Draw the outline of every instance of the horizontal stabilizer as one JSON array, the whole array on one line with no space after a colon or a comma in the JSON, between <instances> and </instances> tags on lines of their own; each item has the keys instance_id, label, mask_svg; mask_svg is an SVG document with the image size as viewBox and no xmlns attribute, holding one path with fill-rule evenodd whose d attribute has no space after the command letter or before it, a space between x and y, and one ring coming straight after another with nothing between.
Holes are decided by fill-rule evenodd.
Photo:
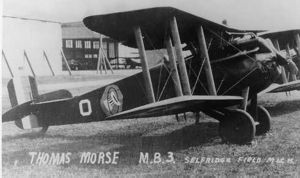
<instances>
[{"instance_id":1,"label":"horizontal stabilizer","mask_svg":"<svg viewBox=\"0 0 300 178\"><path fill-rule=\"evenodd\" d=\"M29 102L23 103L14 107L8 111L3 114L2 117L2 122L5 122L14 121L18 119L20 119L30 114L30 113L32 109L32 104L31 106L32 101L27 101Z\"/></svg>"},{"instance_id":2,"label":"horizontal stabilizer","mask_svg":"<svg viewBox=\"0 0 300 178\"><path fill-rule=\"evenodd\" d=\"M72 94L67 90L61 89L63 90L59 90L43 94L38 96L36 100L35 99L35 103L48 102L56 102L56 100L64 100L72 98Z\"/></svg>"},{"instance_id":3,"label":"horizontal stabilizer","mask_svg":"<svg viewBox=\"0 0 300 178\"><path fill-rule=\"evenodd\" d=\"M204 108L210 107L214 107L214 108L230 106L235 105L240 103L243 98L236 96L210 96L204 95L206 96L182 96L164 100L149 104L129 110L107 117L106 119L110 120L121 119L135 118L148 117L153 117L158 116L175 114L192 111L198 111Z\"/></svg>"},{"instance_id":4,"label":"horizontal stabilizer","mask_svg":"<svg viewBox=\"0 0 300 178\"><path fill-rule=\"evenodd\" d=\"M29 101L20 105L18 105L14 107L2 115L2 122L16 121L17 120L21 119L26 116L30 115L32 113L36 112L41 106L45 106L48 104L51 108L51 104L58 104L67 102L73 98L63 98L61 99L57 99L44 101L36 103L32 102L34 101Z\"/></svg>"}]
</instances>

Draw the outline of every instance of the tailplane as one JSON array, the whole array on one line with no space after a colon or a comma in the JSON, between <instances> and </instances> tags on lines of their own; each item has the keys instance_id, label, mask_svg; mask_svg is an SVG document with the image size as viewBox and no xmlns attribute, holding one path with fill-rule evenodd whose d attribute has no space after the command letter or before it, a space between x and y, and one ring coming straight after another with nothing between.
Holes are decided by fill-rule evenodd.
<instances>
[{"instance_id":1,"label":"tailplane","mask_svg":"<svg viewBox=\"0 0 300 178\"><path fill-rule=\"evenodd\" d=\"M37 82L35 78L30 76L24 78L19 77L15 77L11 79L8 83L7 87L10 101L12 109L7 112L3 114L2 122L14 121L17 126L22 129L31 129L38 128L42 129L38 132L44 132L48 129L48 125L41 122L35 113L35 104L48 101L64 99L72 98L72 94L66 90L60 90L40 95L38 89Z\"/></svg>"}]
</instances>

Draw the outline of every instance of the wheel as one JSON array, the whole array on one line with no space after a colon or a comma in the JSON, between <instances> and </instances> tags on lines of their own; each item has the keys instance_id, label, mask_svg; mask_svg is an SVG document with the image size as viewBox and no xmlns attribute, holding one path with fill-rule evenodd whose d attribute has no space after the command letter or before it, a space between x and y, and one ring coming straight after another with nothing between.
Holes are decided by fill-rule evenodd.
<instances>
[{"instance_id":1,"label":"wheel","mask_svg":"<svg viewBox=\"0 0 300 178\"><path fill-rule=\"evenodd\" d=\"M270 130L271 122L271 117L268 111L262 106L257 106L257 116L256 120L258 123L256 126L256 135L262 135L266 133Z\"/></svg>"},{"instance_id":2,"label":"wheel","mask_svg":"<svg viewBox=\"0 0 300 178\"><path fill-rule=\"evenodd\" d=\"M256 130L254 121L251 115L244 111L239 109L234 109L236 110L229 110L229 111L225 113L225 117L224 119L220 121L219 128L219 132L220 136L224 142L228 142L236 144L243 144L250 143L254 137L255 135Z\"/></svg>"}]
</instances>

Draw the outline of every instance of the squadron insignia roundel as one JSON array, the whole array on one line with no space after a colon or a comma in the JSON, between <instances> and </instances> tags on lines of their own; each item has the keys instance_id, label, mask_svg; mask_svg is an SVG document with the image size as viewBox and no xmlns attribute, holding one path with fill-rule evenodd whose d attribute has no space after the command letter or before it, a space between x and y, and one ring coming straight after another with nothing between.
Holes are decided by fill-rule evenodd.
<instances>
[{"instance_id":1,"label":"squadron insignia roundel","mask_svg":"<svg viewBox=\"0 0 300 178\"><path fill-rule=\"evenodd\" d=\"M100 100L100 104L102 109L106 116L109 116L117 113L122 111L123 101L123 96L118 86L116 85L110 85L106 87Z\"/></svg>"}]
</instances>

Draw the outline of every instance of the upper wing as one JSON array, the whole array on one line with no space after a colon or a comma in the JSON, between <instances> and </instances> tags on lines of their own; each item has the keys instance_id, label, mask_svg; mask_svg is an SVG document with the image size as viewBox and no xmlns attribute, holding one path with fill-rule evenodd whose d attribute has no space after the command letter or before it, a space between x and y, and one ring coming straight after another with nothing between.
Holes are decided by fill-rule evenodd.
<instances>
[{"instance_id":1,"label":"upper wing","mask_svg":"<svg viewBox=\"0 0 300 178\"><path fill-rule=\"evenodd\" d=\"M297 81L289 82L284 84L276 85L278 84L272 85L260 93L260 94L267 93L272 93L285 92L295 90L300 90L300 80L295 80Z\"/></svg>"},{"instance_id":2,"label":"upper wing","mask_svg":"<svg viewBox=\"0 0 300 178\"><path fill-rule=\"evenodd\" d=\"M175 114L192 111L193 110L200 110L207 107L211 107L215 108L235 105L240 103L243 98L236 96L208 96L184 96L168 99L161 101L149 104L122 112L113 115L106 118L107 119L115 120L116 119L136 118L147 117L151 117L158 116Z\"/></svg>"},{"instance_id":3,"label":"upper wing","mask_svg":"<svg viewBox=\"0 0 300 178\"><path fill-rule=\"evenodd\" d=\"M164 44L164 38L169 27L169 21L172 17L176 17L180 35L182 42L188 42L196 38L192 35L195 35L194 30L200 25L205 26L205 28L215 31L221 31L244 32L244 31L231 28L208 20L183 11L170 7L158 7L156 8L152 8L132 11L115 13L103 15L99 15L86 17L83 21L86 26L93 31L103 34L112 38L119 41L123 42L124 45L132 47L136 47L135 38L134 39L133 27L140 26L142 30L145 35L145 41L151 39L151 43L145 43L145 49L153 49L154 46L157 50L163 48Z\"/></svg>"},{"instance_id":4,"label":"upper wing","mask_svg":"<svg viewBox=\"0 0 300 178\"><path fill-rule=\"evenodd\" d=\"M287 47L284 45L289 44L291 48L292 47L296 46L295 36L296 34L300 34L300 29L293 29L289 30L277 31L272 31L264 32L258 35L264 38L268 38L272 40L278 40L280 47L280 49L284 49Z\"/></svg>"}]
</instances>

